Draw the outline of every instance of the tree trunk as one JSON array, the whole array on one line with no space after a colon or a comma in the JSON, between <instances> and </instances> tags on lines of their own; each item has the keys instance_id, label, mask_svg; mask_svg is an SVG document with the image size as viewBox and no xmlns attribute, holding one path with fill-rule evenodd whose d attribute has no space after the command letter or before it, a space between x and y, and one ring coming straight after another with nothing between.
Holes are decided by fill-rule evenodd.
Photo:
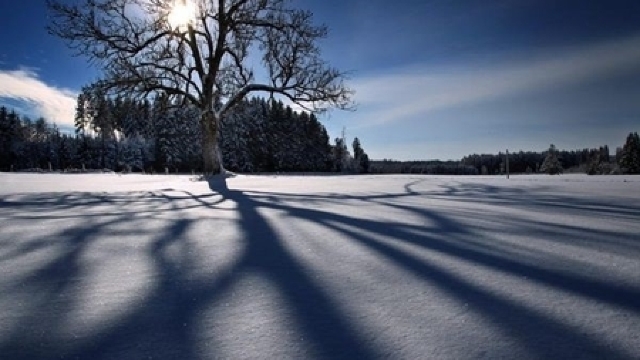
<instances>
[{"instance_id":1,"label":"tree trunk","mask_svg":"<svg viewBox=\"0 0 640 360\"><path fill-rule=\"evenodd\" d=\"M218 120L211 111L204 111L201 117L202 139L203 171L205 175L219 174L224 171L222 160L221 151L220 153L218 138L219 124Z\"/></svg>"}]
</instances>

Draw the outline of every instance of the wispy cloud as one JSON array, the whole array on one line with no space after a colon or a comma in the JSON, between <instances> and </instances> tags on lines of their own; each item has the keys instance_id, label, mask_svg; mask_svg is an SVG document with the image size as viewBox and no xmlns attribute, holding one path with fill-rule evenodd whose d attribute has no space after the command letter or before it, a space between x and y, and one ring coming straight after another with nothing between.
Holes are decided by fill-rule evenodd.
<instances>
[{"instance_id":1,"label":"wispy cloud","mask_svg":"<svg viewBox=\"0 0 640 360\"><path fill-rule=\"evenodd\" d=\"M632 37L587 46L570 48L536 55L534 59L523 61L506 61L489 66L478 67L471 64L449 68L419 67L399 70L395 72L355 79L354 86L357 92L357 101L360 105L360 117L364 121L357 126L369 126L408 120L433 111L459 107L471 104L503 98L509 96L565 87L638 70L640 59L640 34Z\"/></svg>"},{"instance_id":2,"label":"wispy cloud","mask_svg":"<svg viewBox=\"0 0 640 360\"><path fill-rule=\"evenodd\" d=\"M41 80L33 69L21 68L23 69L8 71L4 70L0 70L0 98L4 98L27 103L33 106L34 112L51 122L61 125L73 124L75 106L77 93L71 90L54 87L47 84Z\"/></svg>"}]
</instances>

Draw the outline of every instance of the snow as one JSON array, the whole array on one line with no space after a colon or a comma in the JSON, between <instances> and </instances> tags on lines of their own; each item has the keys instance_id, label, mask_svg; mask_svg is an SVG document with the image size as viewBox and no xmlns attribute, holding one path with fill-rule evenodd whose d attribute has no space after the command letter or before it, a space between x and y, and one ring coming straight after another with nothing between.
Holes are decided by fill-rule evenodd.
<instances>
[{"instance_id":1,"label":"snow","mask_svg":"<svg viewBox=\"0 0 640 360\"><path fill-rule=\"evenodd\" d=\"M198 182L192 176L169 176L98 174L2 174L0 180L0 357L4 359L200 359L311 358L564 359L640 358L640 178L631 176L555 176L469 177L400 175L376 176L239 176Z\"/></svg>"}]
</instances>

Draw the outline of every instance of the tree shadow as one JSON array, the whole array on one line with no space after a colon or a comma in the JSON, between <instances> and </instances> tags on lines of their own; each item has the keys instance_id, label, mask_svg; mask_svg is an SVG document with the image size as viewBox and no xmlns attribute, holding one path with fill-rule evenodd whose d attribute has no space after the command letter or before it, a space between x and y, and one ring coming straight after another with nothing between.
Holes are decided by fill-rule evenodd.
<instances>
[{"instance_id":1,"label":"tree shadow","mask_svg":"<svg viewBox=\"0 0 640 360\"><path fill-rule=\"evenodd\" d=\"M174 206L181 198L166 200L165 195L140 192L111 194L73 193L15 194L4 198L0 214L6 229L18 229L28 235L30 223L54 225L63 221L63 225L36 231L39 236L18 242L4 241L0 264L3 270L14 268L15 272L5 272L0 298L5 306L2 315L7 320L0 345L0 354L7 359L57 359L62 358L95 359L133 359L152 358L159 359L198 359L187 337L190 330L183 325L193 314L186 299L190 294L181 283L181 272L166 259L162 249L174 242L184 243L188 240L186 232L193 220L185 219L168 220L168 228L151 231L143 225L177 209L184 211L200 205L201 197L195 197L186 206ZM141 268L136 264L119 264L133 269L118 269L118 257L125 257L131 253L146 254L155 262L152 275L136 291L144 293L140 299L117 286L126 284ZM117 242L126 249L114 249L108 246L110 241L120 236L130 237L131 243ZM112 274L100 270L111 262L116 264L107 268ZM148 242L137 241L142 236L153 238ZM65 225L69 219L76 219L72 226ZM83 303L92 304L91 308L83 308ZM96 281L87 283L88 278Z\"/></svg>"},{"instance_id":2,"label":"tree shadow","mask_svg":"<svg viewBox=\"0 0 640 360\"><path fill-rule=\"evenodd\" d=\"M629 354L621 351L571 325L498 294L485 290L480 286L385 242L378 240L381 234L399 243L409 243L427 250L523 279L583 299L605 303L636 315L640 314L640 290L627 284L610 283L581 272L583 263L539 250L525 255L511 244L495 247L495 242L475 232L464 225L433 209L398 204L389 201L410 196L452 198L458 200L461 194L490 197L490 201L496 200L515 206L529 206L535 193L522 189L504 191L499 187L462 184L459 188L449 186L444 193L422 193L411 188L419 182L405 184L405 192L400 194L381 194L362 196L340 196L340 201L347 199L379 204L412 213L435 225L427 229L405 224L351 217L311 208L306 204L322 201L323 195L310 195L258 192L245 193L234 191L230 194L238 203L255 208L262 206L285 212L289 218L318 223L341 234L348 240L360 242L403 267L437 285L455 298L462 299L480 314L503 327L537 358L628 358ZM636 216L636 209L632 207L615 208L609 204L564 197L560 199L545 198L532 201L534 205L580 212L604 211L608 213ZM621 253L637 250L638 244L615 232L599 231L599 235L606 239L603 247L612 252ZM558 242L575 242L575 237L583 236L591 231L574 228L570 234L552 233ZM511 219L525 233L533 231L543 224ZM325 201L335 201L337 196L329 195ZM557 230L564 226L555 224Z\"/></svg>"},{"instance_id":3,"label":"tree shadow","mask_svg":"<svg viewBox=\"0 0 640 360\"><path fill-rule=\"evenodd\" d=\"M549 194L545 193L549 186L538 186L530 188L505 187L474 182L461 182L451 185L442 185L443 193L437 192L430 194L436 196L443 196L451 200L470 201L487 204L516 206L539 210L556 210L567 211L577 214L591 214L601 216L622 217L634 219L640 217L640 207L631 199L626 199L625 203L621 203L620 198L615 202L610 201L595 194L587 198L579 198L568 195L561 195L556 192Z\"/></svg>"},{"instance_id":4,"label":"tree shadow","mask_svg":"<svg viewBox=\"0 0 640 360\"><path fill-rule=\"evenodd\" d=\"M0 204L0 221L27 224L35 220L54 222L80 216L82 225L58 229L48 238L30 239L14 245L4 238L0 250L0 270L15 265L25 266L46 253L35 268L1 283L0 300L6 306L0 316L11 321L0 335L0 355L17 359L54 359L63 358L96 359L199 359L230 356L225 347L224 321L233 321L233 316L223 314L223 304L241 283L255 274L277 294L291 321L285 322L302 342L282 345L281 357L373 359L394 356L362 324L351 321L354 317L320 281L304 260L290 250L264 211L275 211L291 222L310 222L339 235L338 241L359 244L419 280L426 289L433 287L482 318L504 337L514 342L522 352L514 355L526 358L629 358L639 354L600 338L514 297L507 291L493 291L477 278L466 278L439 261L430 261L420 254L452 259L450 263L486 269L579 299L601 303L637 319L640 314L640 291L637 286L609 283L599 277L582 273L583 263L530 246L519 248L516 243L502 242L459 219L470 214L418 205L415 200L438 198L444 201L481 201L527 207L536 194L531 190L511 192L500 188L463 184L436 191L419 191L420 180L405 184L404 191L378 194L291 194L230 188L226 178L208 179L209 193L202 195L169 188L153 192L104 194L81 193L61 194L28 194L5 196ZM95 272L95 263L112 261L119 265L117 258L132 253L146 260L145 265L134 266L132 271L148 273L136 291L141 294L117 309L95 315L100 321L89 327L73 319L87 294L85 279ZM196 227L215 220L199 218L203 210L214 215L226 211L235 215L221 220L220 226L237 228L237 256L205 277L193 278L199 250L191 231ZM543 223L530 223L514 216L497 221L529 233L544 228L546 237L583 247L586 243L574 240L587 232ZM374 219L336 212L331 205L346 202L352 207L373 206L414 216L425 224L401 222L396 218ZM601 211L616 215L615 205L566 197L567 207L555 199L534 199L534 205L557 211ZM123 228L131 239L130 247L105 259L87 259L87 254L110 251L104 240L120 236ZM622 241L625 236L603 230L597 235L607 240L604 251L635 250L633 242ZM484 344L490 353L467 347L469 357L498 356L502 344ZM116 288L96 291L110 298L128 296ZM128 276L125 271L98 285L118 286L118 276ZM637 216L633 205L617 209L624 216ZM217 224L211 230L211 242L219 241ZM202 329L203 313L214 324ZM154 229L146 225L155 221L163 227ZM476 213L473 218L489 218L490 214ZM194 209L199 211L195 217L188 214ZM240 348L234 354L249 354ZM101 302L92 298L90 302L98 306ZM419 349L428 347L412 343Z\"/></svg>"},{"instance_id":5,"label":"tree shadow","mask_svg":"<svg viewBox=\"0 0 640 360\"><path fill-rule=\"evenodd\" d=\"M365 359L377 358L375 350L370 347L354 327L346 321L346 317L331 298L329 294L325 294L320 285L316 283L305 267L285 247L272 227L257 210L264 205L241 191L229 189L225 180L213 179L208 181L211 189L236 204L240 219L239 224L247 243L246 251L236 265L236 271L251 271L258 272L274 283L278 290L284 297L295 315L296 327L303 337L309 339L312 343L309 355L318 358L346 358L350 359L359 358Z\"/></svg>"},{"instance_id":6,"label":"tree shadow","mask_svg":"<svg viewBox=\"0 0 640 360\"><path fill-rule=\"evenodd\" d=\"M272 283L285 300L295 322L293 330L305 343L292 350L305 349L301 357L322 358L377 358L375 350L365 345L359 334L340 312L331 299L307 272L302 264L279 243L278 236L256 210L256 203L239 192L227 189L224 181L215 184L215 196L198 196L187 193L179 194L173 189L164 189L158 193L135 194L129 193L109 195L85 193L63 194L26 194L10 197L3 203L6 210L21 209L1 213L4 221L63 220L79 216L87 221L85 225L62 230L46 239L33 239L23 244L17 244L0 255L0 263L22 263L43 250L57 251L53 259L26 275L4 284L2 290L5 294L23 289L28 294L39 293L38 297L14 304L6 310L18 307L26 309L0 344L0 353L9 358L22 359L55 359L62 358L97 359L199 359L217 355L215 349L204 352L196 342L200 336L194 326L201 312L224 297L247 273L257 273ZM154 264L154 272L144 299L130 306L123 315L89 334L73 334L74 338L63 344L56 340L75 312L87 285L78 283L93 270L83 257L96 241L114 234L113 228L131 228L131 235L149 235L146 230L133 228L138 220L145 221L195 208L215 209L223 201L236 202L239 219L236 224L241 230L245 249L235 262L210 278L194 282L189 274L191 248L188 231L196 219L172 219L166 228L156 230L157 235L145 245L147 254ZM292 353L286 357L299 357Z\"/></svg>"}]
</instances>

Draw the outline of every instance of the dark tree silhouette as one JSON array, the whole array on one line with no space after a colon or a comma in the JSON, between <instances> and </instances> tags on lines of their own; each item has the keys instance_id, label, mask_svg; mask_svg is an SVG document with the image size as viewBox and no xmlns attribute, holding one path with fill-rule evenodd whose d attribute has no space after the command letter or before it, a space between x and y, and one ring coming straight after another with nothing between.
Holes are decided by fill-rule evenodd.
<instances>
[{"instance_id":1,"label":"dark tree silhouette","mask_svg":"<svg viewBox=\"0 0 640 360\"><path fill-rule=\"evenodd\" d=\"M177 1L155 0L83 0L73 6L57 0L48 0L52 20L48 27L50 33L61 38L80 55L85 56L104 70L104 77L93 85L108 93L122 93L144 97L154 93L165 93L199 109L204 167L205 173L217 173L223 170L218 140L225 115L249 93L260 91L280 95L309 110L322 111L331 107L350 108L352 91L344 85L345 74L329 65L322 59L317 41L327 36L327 27L313 24L311 12L291 8L288 0L182 0ZM266 75L266 79L256 79L249 53L257 54Z\"/></svg>"},{"instance_id":2,"label":"dark tree silhouette","mask_svg":"<svg viewBox=\"0 0 640 360\"><path fill-rule=\"evenodd\" d=\"M620 158L619 162L623 172L630 174L640 174L640 137L637 132L629 134L624 145L622 149Z\"/></svg>"}]
</instances>

